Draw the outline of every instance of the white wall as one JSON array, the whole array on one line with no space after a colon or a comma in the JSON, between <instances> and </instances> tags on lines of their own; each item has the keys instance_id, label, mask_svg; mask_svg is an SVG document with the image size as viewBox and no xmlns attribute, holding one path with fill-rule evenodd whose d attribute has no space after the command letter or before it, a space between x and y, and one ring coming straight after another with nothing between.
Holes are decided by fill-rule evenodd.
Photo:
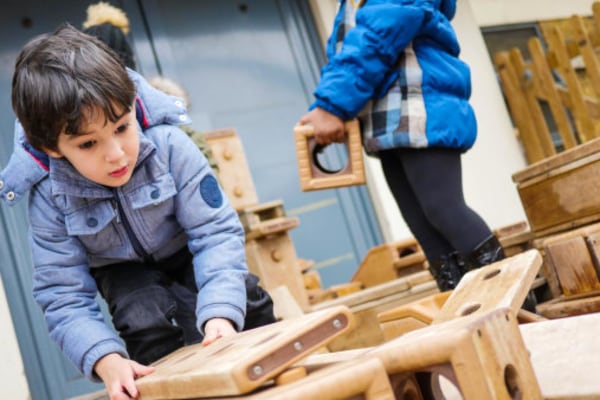
<instances>
[{"instance_id":1,"label":"white wall","mask_svg":"<svg viewBox=\"0 0 600 400\"><path fill-rule=\"evenodd\" d=\"M4 287L0 278L0 378L0 399L23 400L29 399L30 395L24 371L23 365L10 314L5 294Z\"/></svg>"},{"instance_id":2,"label":"white wall","mask_svg":"<svg viewBox=\"0 0 600 400\"><path fill-rule=\"evenodd\" d=\"M574 14L583 15L592 15L592 4L595 0L470 0L472 6L474 18L480 26L500 25L527 22L538 20L552 19L569 17Z\"/></svg>"}]
</instances>

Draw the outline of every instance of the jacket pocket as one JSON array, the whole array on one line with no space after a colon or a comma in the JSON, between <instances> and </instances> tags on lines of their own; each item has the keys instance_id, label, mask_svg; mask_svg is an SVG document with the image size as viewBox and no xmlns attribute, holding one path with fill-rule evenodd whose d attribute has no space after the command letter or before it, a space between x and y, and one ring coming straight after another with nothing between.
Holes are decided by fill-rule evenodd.
<instances>
[{"instance_id":1,"label":"jacket pocket","mask_svg":"<svg viewBox=\"0 0 600 400\"><path fill-rule=\"evenodd\" d=\"M123 238L117 226L116 212L109 201L102 201L78 210L70 214L66 215L65 222L68 234L72 236L78 237L89 253L95 255L103 253L112 248L123 246Z\"/></svg>"}]
</instances>

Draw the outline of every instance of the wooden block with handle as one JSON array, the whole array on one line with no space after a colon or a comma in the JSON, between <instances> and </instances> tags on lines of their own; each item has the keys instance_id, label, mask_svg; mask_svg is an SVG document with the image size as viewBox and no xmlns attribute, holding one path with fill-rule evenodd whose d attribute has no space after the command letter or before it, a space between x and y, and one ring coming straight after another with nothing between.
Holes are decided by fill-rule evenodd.
<instances>
[{"instance_id":1,"label":"wooden block with handle","mask_svg":"<svg viewBox=\"0 0 600 400\"><path fill-rule=\"evenodd\" d=\"M364 162L363 159L359 125L357 120L353 120L346 123L346 133L345 143L348 153L348 164L338 171L329 171L318 163L317 153L323 148L315 142L313 126L308 125L299 125L294 128L294 132L301 189L307 191L365 184Z\"/></svg>"},{"instance_id":2,"label":"wooden block with handle","mask_svg":"<svg viewBox=\"0 0 600 400\"><path fill-rule=\"evenodd\" d=\"M199 344L184 347L161 359L154 363L155 372L136 381L140 394L140 400L163 399L188 399L197 397L226 396L248 393L274 378L295 362L328 343L330 340L353 327L353 316L347 307L341 306L278 322L273 324L242 332L236 335L221 339L206 347Z\"/></svg>"}]
</instances>

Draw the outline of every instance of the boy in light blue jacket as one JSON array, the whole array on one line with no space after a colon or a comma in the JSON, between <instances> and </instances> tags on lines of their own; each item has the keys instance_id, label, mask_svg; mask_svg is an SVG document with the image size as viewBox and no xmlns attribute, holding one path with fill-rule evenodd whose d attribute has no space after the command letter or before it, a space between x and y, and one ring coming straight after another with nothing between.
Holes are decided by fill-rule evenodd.
<instances>
[{"instance_id":1,"label":"boy in light blue jacket","mask_svg":"<svg viewBox=\"0 0 600 400\"><path fill-rule=\"evenodd\" d=\"M468 101L471 91L469 67L459 59L459 45L450 21L455 12L456 0L342 0L327 47L328 62L323 69L320 81L314 93L316 100L298 123L314 125L316 142L322 145L345 140L343 121L357 117L360 121L364 148L367 153L379 158L389 187L408 226L422 247L440 290L453 289L466 272L505 257L500 243L480 216L468 207L463 196L461 172L461 154L472 146L476 137L476 122L474 113Z\"/></svg>"},{"instance_id":2,"label":"boy in light blue jacket","mask_svg":"<svg viewBox=\"0 0 600 400\"><path fill-rule=\"evenodd\" d=\"M101 42L67 25L50 34L37 37L25 45L17 59L13 77L12 104L18 119L15 131L15 149L7 166L0 174L0 196L11 205L29 193L29 219L32 256L34 264L34 297L43 310L50 334L70 360L90 379L103 379L111 399L136 398L135 378L153 372L145 365L188 343L201 340L205 346L221 337L275 321L270 298L257 284L258 279L247 271L244 246L244 233L235 211L228 203L206 159L185 133L174 125L190 123L182 101L153 89L141 76L125 68L116 55ZM182 288L194 294L196 321L191 328L180 316L176 294L183 293ZM115 327L127 346L105 323L95 298L98 290L107 302Z\"/></svg>"}]
</instances>

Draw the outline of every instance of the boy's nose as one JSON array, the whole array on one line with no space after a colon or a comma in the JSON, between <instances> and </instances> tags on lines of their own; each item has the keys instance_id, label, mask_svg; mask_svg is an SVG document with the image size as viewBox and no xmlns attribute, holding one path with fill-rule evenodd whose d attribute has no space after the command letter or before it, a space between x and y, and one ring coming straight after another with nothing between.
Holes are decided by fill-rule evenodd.
<instances>
[{"instance_id":1,"label":"boy's nose","mask_svg":"<svg viewBox=\"0 0 600 400\"><path fill-rule=\"evenodd\" d=\"M106 151L106 161L111 162L119 161L125 153L124 152L119 142L115 140L112 140L108 145Z\"/></svg>"}]
</instances>

